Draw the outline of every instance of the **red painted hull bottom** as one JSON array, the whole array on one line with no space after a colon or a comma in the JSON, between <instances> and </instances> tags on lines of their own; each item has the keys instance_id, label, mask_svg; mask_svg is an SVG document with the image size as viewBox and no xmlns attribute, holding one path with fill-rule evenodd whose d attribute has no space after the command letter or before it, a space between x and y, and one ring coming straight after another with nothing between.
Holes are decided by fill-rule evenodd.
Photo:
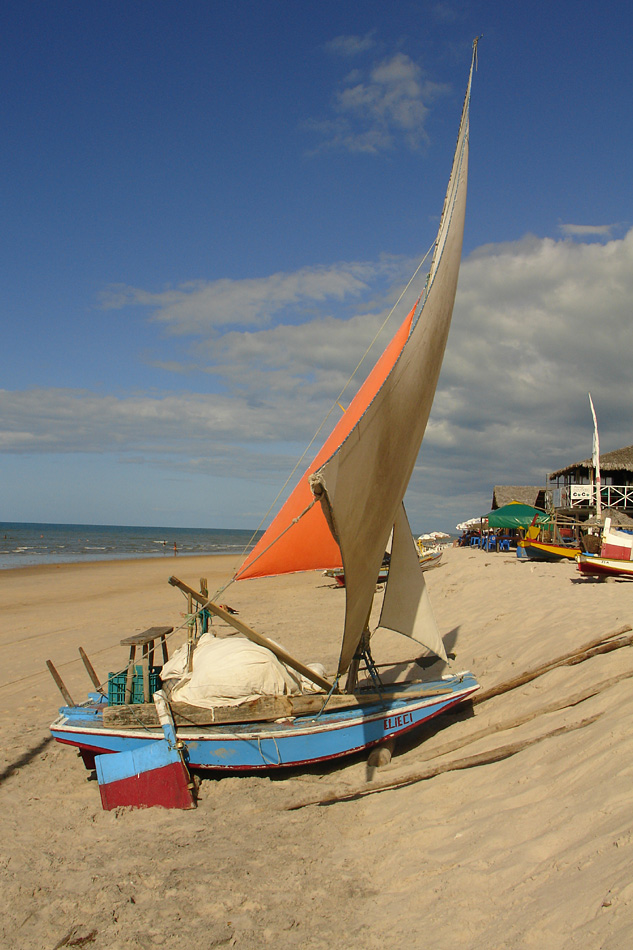
<instances>
[{"instance_id":1,"label":"red painted hull bottom","mask_svg":"<svg viewBox=\"0 0 633 950\"><path fill-rule=\"evenodd\" d=\"M103 810L110 810L120 807L131 807L142 808L158 806L170 809L190 809L195 807L189 775L185 766L181 763L176 762L148 771L99 786Z\"/></svg>"},{"instance_id":2,"label":"red painted hull bottom","mask_svg":"<svg viewBox=\"0 0 633 950\"><path fill-rule=\"evenodd\" d=\"M581 574L589 576L607 576L633 579L633 561L599 556L589 556L581 554L578 558L578 569Z\"/></svg>"}]
</instances>

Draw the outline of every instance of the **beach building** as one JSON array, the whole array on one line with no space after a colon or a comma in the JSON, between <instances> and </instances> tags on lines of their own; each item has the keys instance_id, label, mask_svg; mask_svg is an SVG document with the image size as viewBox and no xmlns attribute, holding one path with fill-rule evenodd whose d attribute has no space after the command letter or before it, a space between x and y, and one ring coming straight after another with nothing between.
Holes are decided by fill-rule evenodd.
<instances>
[{"instance_id":1,"label":"beach building","mask_svg":"<svg viewBox=\"0 0 633 950\"><path fill-rule=\"evenodd\" d=\"M572 463L553 472L548 475L554 508L562 514L584 518L596 513L596 489L594 468L592 458L590 457L581 461ZM629 517L633 517L633 445L600 455L601 487L600 491L601 507Z\"/></svg>"},{"instance_id":2,"label":"beach building","mask_svg":"<svg viewBox=\"0 0 633 950\"><path fill-rule=\"evenodd\" d=\"M494 486L492 499L491 510L495 510L513 502L517 502L537 508L547 510L551 507L552 502L551 495L547 488L536 486Z\"/></svg>"}]
</instances>

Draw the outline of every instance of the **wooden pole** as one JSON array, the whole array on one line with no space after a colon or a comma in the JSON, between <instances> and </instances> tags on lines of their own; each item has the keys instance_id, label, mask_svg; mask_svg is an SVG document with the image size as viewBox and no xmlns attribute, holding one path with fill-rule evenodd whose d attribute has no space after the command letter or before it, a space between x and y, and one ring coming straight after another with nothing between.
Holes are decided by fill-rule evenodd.
<instances>
[{"instance_id":1,"label":"wooden pole","mask_svg":"<svg viewBox=\"0 0 633 950\"><path fill-rule=\"evenodd\" d=\"M630 625L624 625L613 632L590 641L581 647L520 675L488 689L478 692L472 699L472 704L477 705L491 698L526 684L531 681L558 667L565 665L573 665L600 653L609 652L623 646L631 645L633 638L628 637L618 640L613 638L621 637L632 629Z\"/></svg>"},{"instance_id":2,"label":"wooden pole","mask_svg":"<svg viewBox=\"0 0 633 950\"><path fill-rule=\"evenodd\" d=\"M90 678L94 686L99 692L104 693L104 690L96 673L88 657L82 647L79 647L79 653Z\"/></svg>"},{"instance_id":3,"label":"wooden pole","mask_svg":"<svg viewBox=\"0 0 633 950\"><path fill-rule=\"evenodd\" d=\"M358 675L360 664L360 651L368 648L371 635L369 628L369 624L374 597L369 608L366 621L362 635L356 650L356 653L352 660L348 669L348 674L346 679L345 690L346 693L353 693L357 685Z\"/></svg>"},{"instance_id":4,"label":"wooden pole","mask_svg":"<svg viewBox=\"0 0 633 950\"><path fill-rule=\"evenodd\" d=\"M195 647L195 620L193 614L193 598L191 592L188 595L188 630L187 653L187 668L190 673L193 669L193 655Z\"/></svg>"},{"instance_id":5,"label":"wooden pole","mask_svg":"<svg viewBox=\"0 0 633 950\"><path fill-rule=\"evenodd\" d=\"M200 578L200 589L202 597L206 600L208 600L208 583L207 578ZM209 622L208 614L205 611L202 615L202 621L201 625L202 633L208 632Z\"/></svg>"},{"instance_id":6,"label":"wooden pole","mask_svg":"<svg viewBox=\"0 0 633 950\"><path fill-rule=\"evenodd\" d=\"M498 762L513 756L525 749L549 738L555 738L590 725L597 721L604 713L600 712L579 722L571 723L537 736L514 742L490 751L476 754L430 767L402 778L376 782L370 786L344 792L338 795L305 801L292 805L286 806L286 810L296 810L313 805L326 805L358 799L374 793L402 788L434 777L447 772L467 769Z\"/></svg>"},{"instance_id":7,"label":"wooden pole","mask_svg":"<svg viewBox=\"0 0 633 950\"><path fill-rule=\"evenodd\" d=\"M46 664L67 705L73 707L76 705L62 680L53 664L50 660L46 660Z\"/></svg>"},{"instance_id":8,"label":"wooden pole","mask_svg":"<svg viewBox=\"0 0 633 950\"><path fill-rule=\"evenodd\" d=\"M345 685L345 693L353 693L357 686L361 655L360 651L367 649L371 635L367 624L358 646L357 651L351 662L349 667Z\"/></svg>"},{"instance_id":9,"label":"wooden pole","mask_svg":"<svg viewBox=\"0 0 633 950\"><path fill-rule=\"evenodd\" d=\"M237 630L249 639L273 652L280 660L321 688L329 692L332 688L332 684L327 680L293 657L275 643L257 632L218 605L209 600L205 601L200 593L194 590L174 576L169 578L170 584L182 590L212 613Z\"/></svg>"}]
</instances>

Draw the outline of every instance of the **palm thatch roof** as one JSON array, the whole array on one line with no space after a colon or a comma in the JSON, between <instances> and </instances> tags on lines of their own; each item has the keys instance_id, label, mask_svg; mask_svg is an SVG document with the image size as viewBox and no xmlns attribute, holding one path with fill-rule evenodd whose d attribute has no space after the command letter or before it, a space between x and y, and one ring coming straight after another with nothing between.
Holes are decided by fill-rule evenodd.
<instances>
[{"instance_id":1,"label":"palm thatch roof","mask_svg":"<svg viewBox=\"0 0 633 950\"><path fill-rule=\"evenodd\" d=\"M603 524L606 517L611 517L612 527L617 528L617 527L630 529L633 528L633 520L624 512L615 508L602 508L601 515L599 519L596 514L586 520L585 525L598 525Z\"/></svg>"},{"instance_id":2,"label":"palm thatch roof","mask_svg":"<svg viewBox=\"0 0 633 950\"><path fill-rule=\"evenodd\" d=\"M601 471L618 471L627 472L633 474L633 445L632 445L607 453L600 455L600 467ZM564 475L571 474L578 470L587 470L589 473L593 468L593 462L591 457L581 461L573 463L549 474L547 480L552 480Z\"/></svg>"},{"instance_id":3,"label":"palm thatch roof","mask_svg":"<svg viewBox=\"0 0 633 950\"><path fill-rule=\"evenodd\" d=\"M500 508L514 501L523 504L539 508L545 508L545 489L537 486L494 486L491 509L495 509Z\"/></svg>"}]
</instances>

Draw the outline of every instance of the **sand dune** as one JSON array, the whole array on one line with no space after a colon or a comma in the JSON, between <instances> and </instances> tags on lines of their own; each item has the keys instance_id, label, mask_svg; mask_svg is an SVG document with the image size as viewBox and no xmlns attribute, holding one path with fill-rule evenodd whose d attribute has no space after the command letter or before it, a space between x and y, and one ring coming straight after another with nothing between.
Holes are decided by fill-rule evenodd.
<instances>
[{"instance_id":1,"label":"sand dune","mask_svg":"<svg viewBox=\"0 0 633 950\"><path fill-rule=\"evenodd\" d=\"M401 744L388 767L369 773L363 757L336 768L281 776L204 779L195 812L101 810L98 787L74 752L48 740L48 726L62 700L44 665L51 658L77 701L90 686L76 649L83 646L101 677L126 663L120 639L155 624L182 625L187 601L166 581L170 570L193 586L205 575L213 592L231 575L229 558L175 558L170 561L136 561L25 569L0 572L1 631L0 720L4 742L0 767L0 865L3 870L2 946L51 950L56 947L140 948L181 946L257 948L277 944L289 948L453 948L628 948L633 924L633 821L629 802L633 767L633 648L627 647L553 671L445 721L421 742ZM484 690L633 622L633 583L580 581L573 564L528 564L502 554L453 549L427 578L437 617L456 669L473 669ZM319 659L330 672L335 666L345 595L318 574L235 584L221 596L249 623L308 662ZM376 662L414 660L417 645L395 635L379 635L372 646ZM516 751L503 760L450 771L455 762L506 748ZM291 806L360 792L364 794L328 805ZM427 780L413 781L439 764L449 769ZM379 791L376 786L387 782L400 787Z\"/></svg>"}]
</instances>

